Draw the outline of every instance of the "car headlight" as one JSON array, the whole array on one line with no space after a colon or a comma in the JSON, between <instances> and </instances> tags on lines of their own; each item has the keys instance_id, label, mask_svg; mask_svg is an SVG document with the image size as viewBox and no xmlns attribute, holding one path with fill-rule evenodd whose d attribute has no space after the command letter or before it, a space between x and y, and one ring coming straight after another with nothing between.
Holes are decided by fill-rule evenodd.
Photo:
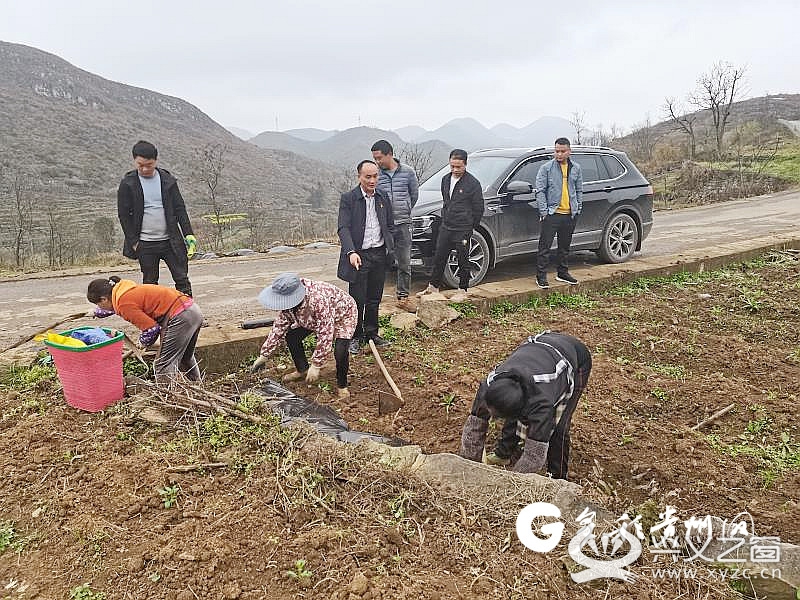
<instances>
[{"instance_id":1,"label":"car headlight","mask_svg":"<svg viewBox=\"0 0 800 600\"><path fill-rule=\"evenodd\" d=\"M421 232L426 230L430 228L436 217L432 215L426 215L419 217L414 217L412 220L412 226L415 231Z\"/></svg>"}]
</instances>

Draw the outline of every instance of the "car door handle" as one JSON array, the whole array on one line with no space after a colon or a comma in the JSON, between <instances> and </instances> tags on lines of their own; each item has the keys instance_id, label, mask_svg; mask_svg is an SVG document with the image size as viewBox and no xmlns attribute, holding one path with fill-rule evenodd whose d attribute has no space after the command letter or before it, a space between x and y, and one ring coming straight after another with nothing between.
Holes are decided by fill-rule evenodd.
<instances>
[{"instance_id":1,"label":"car door handle","mask_svg":"<svg viewBox=\"0 0 800 600\"><path fill-rule=\"evenodd\" d=\"M607 192L611 192L614 188L611 186L605 186L603 189L603 191Z\"/></svg>"}]
</instances>

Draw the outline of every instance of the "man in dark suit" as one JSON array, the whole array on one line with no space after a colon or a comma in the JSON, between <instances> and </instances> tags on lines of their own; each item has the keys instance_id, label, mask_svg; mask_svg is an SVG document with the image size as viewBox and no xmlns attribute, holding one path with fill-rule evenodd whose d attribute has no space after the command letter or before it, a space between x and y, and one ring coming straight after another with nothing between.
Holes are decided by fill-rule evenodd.
<instances>
[{"instance_id":1,"label":"man in dark suit","mask_svg":"<svg viewBox=\"0 0 800 600\"><path fill-rule=\"evenodd\" d=\"M443 199L442 218L438 234L430 282L425 290L416 295L421 296L438 292L441 286L445 266L451 251L455 248L457 253L459 269L459 290L449 299L454 302L464 302L468 297L468 286L470 278L469 249L469 242L472 232L479 225L484 209L484 204L481 184L475 177L466 171L467 155L466 150L454 149L450 154L449 160L451 172L442 178L441 191Z\"/></svg>"},{"instance_id":2,"label":"man in dark suit","mask_svg":"<svg viewBox=\"0 0 800 600\"><path fill-rule=\"evenodd\" d=\"M379 172L377 164L369 160L363 160L357 166L359 186L341 195L338 220L338 233L341 245L340 257L337 274L339 278L349 283L349 292L358 305L358 319L354 336L350 345L350 352L356 355L360 350L360 346L371 340L378 346L385 346L390 343L378 336L378 309L383 293L387 262L392 258L394 249L393 241L394 219L390 200L377 187Z\"/></svg>"}]
</instances>

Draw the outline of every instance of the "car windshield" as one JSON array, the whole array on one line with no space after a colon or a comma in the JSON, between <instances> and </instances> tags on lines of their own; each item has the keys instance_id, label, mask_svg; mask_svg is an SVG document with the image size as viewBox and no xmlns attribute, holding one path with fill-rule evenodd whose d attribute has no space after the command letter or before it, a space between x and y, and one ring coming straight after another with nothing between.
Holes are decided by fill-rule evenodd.
<instances>
[{"instance_id":1,"label":"car windshield","mask_svg":"<svg viewBox=\"0 0 800 600\"><path fill-rule=\"evenodd\" d=\"M495 156L473 156L468 159L467 167L467 171L477 178L480 182L484 191L491 185L495 183L498 178L516 159L514 158ZM441 188L441 180L443 176L450 172L449 164L444 166L441 170L430 177L420 187L421 190L430 191L439 191Z\"/></svg>"}]
</instances>

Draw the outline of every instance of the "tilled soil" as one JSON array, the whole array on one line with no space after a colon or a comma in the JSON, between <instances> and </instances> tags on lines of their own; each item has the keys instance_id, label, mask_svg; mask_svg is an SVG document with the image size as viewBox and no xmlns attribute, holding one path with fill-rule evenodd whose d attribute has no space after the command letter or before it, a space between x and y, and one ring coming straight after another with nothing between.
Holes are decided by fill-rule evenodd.
<instances>
[{"instance_id":1,"label":"tilled soil","mask_svg":"<svg viewBox=\"0 0 800 600\"><path fill-rule=\"evenodd\" d=\"M277 429L239 431L218 419L213 426L186 418L176 427L159 427L130 419L126 402L98 415L79 412L65 405L55 384L46 380L5 390L0 401L0 552L0 589L11 598L127 598L458 598L623 598L728 597L732 592L726 584L640 580L633 585L611 580L586 586L572 583L562 561L562 547L547 556L527 552L513 533L518 504L481 508L477 498L452 498L412 478L380 467L354 449L333 454L304 435ZM530 334L547 329L564 331L582 339L593 352L593 373L573 420L570 479L584 486L586 496L617 514L674 505L682 519L710 514L730 518L745 510L753 516L757 533L800 544L797 506L800 490L796 404L800 384L800 266L793 256L780 254L727 270L660 281L647 280L604 294L565 296L555 293L535 307L497 307L492 314L461 318L441 331L384 332L395 341L380 353L405 397L400 413L378 416L378 394L390 391L368 353L352 359L351 401L343 406L327 386L288 385L298 394L336 407L352 428L402 438L430 452L455 452L479 380ZM239 372L217 383L232 396L259 381ZM235 465L170 474L168 466L222 461ZM732 402L735 409L697 431L690 428ZM277 358L269 375L276 378L288 367L285 355Z\"/></svg>"},{"instance_id":2,"label":"tilled soil","mask_svg":"<svg viewBox=\"0 0 800 600\"><path fill-rule=\"evenodd\" d=\"M380 379L371 357L362 354L354 360L354 404L342 406L323 392L316 397L339 408L351 426L386 435L397 435L420 445L427 452L458 452L462 424L469 411L479 380L530 334L545 330L563 331L582 339L593 352L593 372L572 423L570 479L606 493L604 503L621 511L650 499L677 506L686 514L732 517L744 509L753 515L759 535L779 535L783 541L800 544L800 527L796 520L800 490L797 411L800 382L800 265L791 255L775 255L758 262L712 273L673 278L670 283L647 280L606 293L575 298L551 296L552 307L527 308L497 316L460 319L441 332L419 331L403 337L382 354L407 402L399 415L377 416L376 388L388 392L390 387ZM714 442L780 448L783 434L789 434L794 450L794 468L772 479L775 466L747 456L732 457L713 448ZM733 402L734 410L696 432L690 428ZM298 393L308 393L308 388L297 386Z\"/></svg>"}]
</instances>

